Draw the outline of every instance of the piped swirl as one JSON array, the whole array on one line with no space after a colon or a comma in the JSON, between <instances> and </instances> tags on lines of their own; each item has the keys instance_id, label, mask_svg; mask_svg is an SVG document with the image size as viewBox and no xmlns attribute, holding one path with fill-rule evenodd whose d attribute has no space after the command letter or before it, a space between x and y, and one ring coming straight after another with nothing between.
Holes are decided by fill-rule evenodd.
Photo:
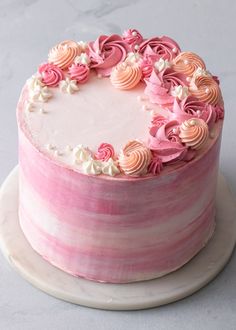
<instances>
[{"instance_id":1,"label":"piped swirl","mask_svg":"<svg viewBox=\"0 0 236 330\"><path fill-rule=\"evenodd\" d=\"M177 57L173 59L173 63L172 67L174 71L184 74L187 76L192 76L197 69L200 68L205 70L206 68L204 61L201 58L201 57L196 54L192 52L181 52Z\"/></svg>"},{"instance_id":2,"label":"piped swirl","mask_svg":"<svg viewBox=\"0 0 236 330\"><path fill-rule=\"evenodd\" d=\"M201 101L213 105L222 104L222 97L220 89L218 83L214 80L212 76L199 76L197 77L191 81L189 90L190 90L191 95L194 96Z\"/></svg>"},{"instance_id":3,"label":"piped swirl","mask_svg":"<svg viewBox=\"0 0 236 330\"><path fill-rule=\"evenodd\" d=\"M76 56L80 55L81 51L81 50L78 44L74 41L70 40L66 40L53 47L49 52L48 58L48 62L56 65L63 70L67 69L73 62L76 57Z\"/></svg>"},{"instance_id":4,"label":"piped swirl","mask_svg":"<svg viewBox=\"0 0 236 330\"><path fill-rule=\"evenodd\" d=\"M204 120L197 118L193 118L185 121L181 124L179 137L180 137L183 143L187 146L197 150L203 147L207 141L208 139L209 133L208 126L205 122Z\"/></svg>"},{"instance_id":5,"label":"piped swirl","mask_svg":"<svg viewBox=\"0 0 236 330\"><path fill-rule=\"evenodd\" d=\"M119 156L119 164L122 171L123 172L127 175L134 176L138 176L143 175L147 173L148 165L150 164L152 157L151 151L142 143L138 141L134 140L129 142L124 146L124 147Z\"/></svg>"},{"instance_id":6,"label":"piped swirl","mask_svg":"<svg viewBox=\"0 0 236 330\"><path fill-rule=\"evenodd\" d=\"M115 88L119 89L128 90L134 88L140 81L142 77L142 72L140 68L137 64L132 64L125 62L121 62L123 63L118 64L112 71L110 78L112 84Z\"/></svg>"}]
</instances>

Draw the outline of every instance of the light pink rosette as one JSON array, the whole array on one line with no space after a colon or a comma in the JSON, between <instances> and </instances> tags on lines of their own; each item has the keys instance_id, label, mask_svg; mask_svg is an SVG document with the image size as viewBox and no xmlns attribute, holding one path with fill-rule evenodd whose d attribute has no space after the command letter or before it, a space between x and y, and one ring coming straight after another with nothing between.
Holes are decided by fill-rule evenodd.
<instances>
[{"instance_id":1,"label":"light pink rosette","mask_svg":"<svg viewBox=\"0 0 236 330\"><path fill-rule=\"evenodd\" d=\"M62 70L66 70L74 61L75 57L81 54L81 49L79 45L74 41L70 40L67 40L60 43L51 49L48 56L48 62L56 65L62 69Z\"/></svg>"},{"instance_id":2,"label":"light pink rosette","mask_svg":"<svg viewBox=\"0 0 236 330\"><path fill-rule=\"evenodd\" d=\"M143 80L150 77L153 69L154 69L154 63L160 59L160 56L156 55L147 55L147 54L140 58L140 59L138 63L141 69L142 73L142 80Z\"/></svg>"},{"instance_id":3,"label":"light pink rosette","mask_svg":"<svg viewBox=\"0 0 236 330\"><path fill-rule=\"evenodd\" d=\"M179 136L179 124L177 120L172 120L159 127L156 132L152 131L149 137L148 146L152 151L155 151L155 155L159 157L163 163L171 163L179 160L188 161L193 158L195 153L188 150L188 149L182 142Z\"/></svg>"},{"instance_id":4,"label":"light pink rosette","mask_svg":"<svg viewBox=\"0 0 236 330\"><path fill-rule=\"evenodd\" d=\"M186 86L187 84L186 80L184 75L177 73L170 68L168 68L158 73L153 69L151 76L147 79L145 79L146 87L144 92L149 98L151 103L156 103L163 106L168 106L174 103L174 96L170 95L175 86Z\"/></svg>"},{"instance_id":5,"label":"light pink rosette","mask_svg":"<svg viewBox=\"0 0 236 330\"><path fill-rule=\"evenodd\" d=\"M181 101L175 99L173 106L170 110L172 111L170 114L170 118L174 120L179 120L177 121L181 123L184 121L193 118L199 118L203 120L207 123L210 128L214 125L214 123L223 118L224 114L223 108L218 105L216 106L211 105L203 102L191 96L188 96L188 97Z\"/></svg>"},{"instance_id":6,"label":"light pink rosette","mask_svg":"<svg viewBox=\"0 0 236 330\"><path fill-rule=\"evenodd\" d=\"M88 66L84 64L77 64L73 63L69 68L69 74L71 79L78 81L76 82L82 84L86 82L88 82L87 81L89 77L90 70Z\"/></svg>"},{"instance_id":7,"label":"light pink rosette","mask_svg":"<svg viewBox=\"0 0 236 330\"><path fill-rule=\"evenodd\" d=\"M129 30L125 30L122 36L124 41L130 46L131 50L134 50L136 45L139 45L143 40L143 38L139 31L135 29L127 29Z\"/></svg>"},{"instance_id":8,"label":"light pink rosette","mask_svg":"<svg viewBox=\"0 0 236 330\"><path fill-rule=\"evenodd\" d=\"M166 118L160 115L155 115L152 119L151 124L152 122L152 126L150 128L149 133L153 136L155 136L158 129L162 126L168 123L169 120Z\"/></svg>"},{"instance_id":9,"label":"light pink rosette","mask_svg":"<svg viewBox=\"0 0 236 330\"><path fill-rule=\"evenodd\" d=\"M109 76L113 67L119 63L125 60L127 54L129 50L128 44L123 40L121 36L117 35L105 36L107 35L103 35L98 37L95 41L88 44L89 48L89 55L91 59L91 63L90 67L96 69L98 73L104 76Z\"/></svg>"},{"instance_id":10,"label":"light pink rosette","mask_svg":"<svg viewBox=\"0 0 236 330\"><path fill-rule=\"evenodd\" d=\"M42 78L42 83L47 86L54 87L58 86L59 82L64 79L64 75L62 70L60 68L53 64L49 63L44 63L39 66L38 71Z\"/></svg>"},{"instance_id":11,"label":"light pink rosette","mask_svg":"<svg viewBox=\"0 0 236 330\"><path fill-rule=\"evenodd\" d=\"M164 59L170 61L174 59L180 52L181 51L179 45L172 39L166 36L161 36L163 37L154 37L146 40L141 43L138 52L144 55L158 55Z\"/></svg>"},{"instance_id":12,"label":"light pink rosette","mask_svg":"<svg viewBox=\"0 0 236 330\"><path fill-rule=\"evenodd\" d=\"M146 174L147 172L148 167L151 161L152 157L151 151L142 143L138 141L134 140L127 143L122 150L119 156L119 164L122 171L123 172L127 175L134 176L138 176Z\"/></svg>"},{"instance_id":13,"label":"light pink rosette","mask_svg":"<svg viewBox=\"0 0 236 330\"><path fill-rule=\"evenodd\" d=\"M158 154L154 151L152 151L152 159L148 167L148 172L153 174L156 175L160 173L163 168L162 160L161 159Z\"/></svg>"},{"instance_id":14,"label":"light pink rosette","mask_svg":"<svg viewBox=\"0 0 236 330\"><path fill-rule=\"evenodd\" d=\"M150 77L153 69L153 63L152 59L148 56L144 56L144 57L140 59L139 64L140 67L142 72L142 80L146 79Z\"/></svg>"},{"instance_id":15,"label":"light pink rosette","mask_svg":"<svg viewBox=\"0 0 236 330\"><path fill-rule=\"evenodd\" d=\"M104 161L108 161L111 157L113 160L115 156L115 152L114 149L112 145L108 143L102 143L98 148L96 155L95 153L95 157L97 160Z\"/></svg>"}]
</instances>

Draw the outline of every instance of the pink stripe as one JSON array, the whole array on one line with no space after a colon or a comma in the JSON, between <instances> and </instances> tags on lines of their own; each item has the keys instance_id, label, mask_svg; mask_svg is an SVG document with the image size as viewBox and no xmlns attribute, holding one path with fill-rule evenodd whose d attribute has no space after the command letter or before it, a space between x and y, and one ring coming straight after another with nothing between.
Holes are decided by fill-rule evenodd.
<instances>
[{"instance_id":1,"label":"pink stripe","mask_svg":"<svg viewBox=\"0 0 236 330\"><path fill-rule=\"evenodd\" d=\"M195 220L197 224L193 227L185 228L182 233L176 233L174 238L167 240L166 244L153 246L149 246L147 237L147 245L139 246L132 251L122 251L122 246L118 249L101 249L97 250L92 248L73 248L67 245L62 244L59 240L33 225L34 222L27 216L24 210L20 209L20 219L22 228L26 236L32 245L41 255L46 256L47 259L58 267L63 269L65 264L72 260L79 260L79 262L67 265L69 272L78 275L85 277L91 277L95 276L97 280L109 280L112 273L112 281L116 282L120 282L119 271L120 266L122 263L122 272L129 278L139 273L158 273L164 270L172 270L176 267L185 263L202 247L204 242L208 239L212 231L213 208L211 204L201 217ZM87 274L87 264L91 273Z\"/></svg>"}]
</instances>

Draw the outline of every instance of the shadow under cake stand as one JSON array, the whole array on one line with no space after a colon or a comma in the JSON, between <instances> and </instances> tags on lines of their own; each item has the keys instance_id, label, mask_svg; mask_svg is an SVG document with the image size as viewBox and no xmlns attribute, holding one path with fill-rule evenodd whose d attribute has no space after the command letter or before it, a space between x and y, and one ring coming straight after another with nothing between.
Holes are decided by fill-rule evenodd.
<instances>
[{"instance_id":1,"label":"shadow under cake stand","mask_svg":"<svg viewBox=\"0 0 236 330\"><path fill-rule=\"evenodd\" d=\"M69 302L95 308L111 310L132 310L149 308L162 305L179 300L195 292L212 280L223 268L229 259L233 251L236 241L236 206L225 181L222 175L219 176L217 190L217 206L216 229L213 237L202 251L183 267L178 270L160 278L147 281L124 284L114 284L98 283L70 275L58 269L50 264L34 251L29 244L24 236L19 224L18 215L18 167L15 167L6 179L1 188L0 195L0 246L4 255L11 265L19 274L36 287L51 295Z\"/></svg>"}]
</instances>

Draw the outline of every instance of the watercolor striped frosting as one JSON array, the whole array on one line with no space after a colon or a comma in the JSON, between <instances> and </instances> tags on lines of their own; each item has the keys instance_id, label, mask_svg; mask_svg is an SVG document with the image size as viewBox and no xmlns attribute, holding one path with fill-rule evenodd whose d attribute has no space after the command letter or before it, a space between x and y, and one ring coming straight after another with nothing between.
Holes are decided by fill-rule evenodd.
<instances>
[{"instance_id":1,"label":"watercolor striped frosting","mask_svg":"<svg viewBox=\"0 0 236 330\"><path fill-rule=\"evenodd\" d=\"M213 234L215 225L215 197L224 109L218 79L207 71L204 61L196 54L181 51L177 43L169 37L157 37L146 39L136 30L130 28L121 35L101 36L89 43L66 41L52 48L48 57L48 62L40 65L36 74L29 79L23 88L17 108L17 117L19 133L19 164L20 172L19 217L21 227L32 248L53 265L73 275L100 282L123 283L157 278L177 269L186 263L204 247Z\"/></svg>"}]
</instances>

